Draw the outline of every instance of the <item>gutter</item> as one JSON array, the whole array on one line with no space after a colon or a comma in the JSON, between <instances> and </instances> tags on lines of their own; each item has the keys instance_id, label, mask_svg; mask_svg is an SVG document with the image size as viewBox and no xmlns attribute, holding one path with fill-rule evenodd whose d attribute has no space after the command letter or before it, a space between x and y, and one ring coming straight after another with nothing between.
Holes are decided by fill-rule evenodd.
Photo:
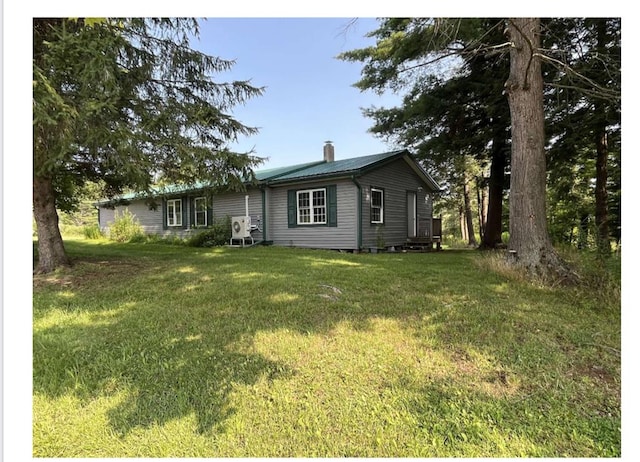
<instances>
[{"instance_id":1,"label":"gutter","mask_svg":"<svg viewBox=\"0 0 640 462\"><path fill-rule=\"evenodd\" d=\"M357 218L357 246L358 250L362 249L362 186L357 180L355 174L350 178L357 188L358 195L357 206L357 214L356 212Z\"/></svg>"},{"instance_id":2,"label":"gutter","mask_svg":"<svg viewBox=\"0 0 640 462\"><path fill-rule=\"evenodd\" d=\"M264 186L261 186L260 189L261 189L262 211L262 225L263 229L262 234L262 238L263 242L267 242L268 241L267 232L268 226L267 226L266 203L266 190Z\"/></svg>"},{"instance_id":3,"label":"gutter","mask_svg":"<svg viewBox=\"0 0 640 462\"><path fill-rule=\"evenodd\" d=\"M342 172L334 172L314 175L303 177L299 177L288 179L281 179L269 180L264 183L268 186L275 186L292 185L304 183L318 182L325 181L329 179L333 180L346 179L352 179L357 175L361 174L360 168L359 170L354 170Z\"/></svg>"}]
</instances>

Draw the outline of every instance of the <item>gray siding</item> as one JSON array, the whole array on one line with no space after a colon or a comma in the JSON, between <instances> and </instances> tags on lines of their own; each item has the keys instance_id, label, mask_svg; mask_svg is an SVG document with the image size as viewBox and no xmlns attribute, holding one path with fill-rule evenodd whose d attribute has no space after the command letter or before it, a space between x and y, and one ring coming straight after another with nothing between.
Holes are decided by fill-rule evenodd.
<instances>
[{"instance_id":1,"label":"gray siding","mask_svg":"<svg viewBox=\"0 0 640 462\"><path fill-rule=\"evenodd\" d=\"M158 234L171 233L171 230L163 230L162 221L163 213L162 215L161 203L156 210L150 210L148 205L142 200L136 200L125 206L119 206L114 209L109 209L101 207L99 211L99 226L103 231L107 231L108 227L114 221L116 213L119 215L128 209L135 217L139 222L143 228L145 233L150 234ZM184 231L181 227L179 231Z\"/></svg>"},{"instance_id":2,"label":"gray siding","mask_svg":"<svg viewBox=\"0 0 640 462\"><path fill-rule=\"evenodd\" d=\"M191 213L186 213L186 228L178 227L164 228L163 219L162 202L159 203L156 210L150 210L147 204L142 200L132 201L128 206L119 206L114 209L100 208L99 217L99 225L102 230L106 231L115 218L115 213L122 214L126 208L137 218L146 234L155 234L163 236L171 236L188 237L207 228L197 229L191 227ZM246 212L245 201L245 195L249 195L249 214L252 219L252 224L259 224L261 230L253 231L252 236L257 240L262 240L262 200L261 191L255 188L243 193L228 193L214 196L210 205L214 217L208 216L209 225L216 219L238 216L244 216ZM196 194L190 194L185 202L188 211L190 211L192 199L203 196Z\"/></svg>"},{"instance_id":3,"label":"gray siding","mask_svg":"<svg viewBox=\"0 0 640 462\"><path fill-rule=\"evenodd\" d=\"M263 204L263 192L255 187L244 193L227 193L214 196L211 205L213 219L245 215L245 195L249 195L249 214L254 225L258 224L260 228L251 235L258 241L263 239L277 245L298 247L352 250L376 246L380 229L386 246L399 246L406 243L408 236L407 194L412 191L417 197L417 214L418 236L430 236L432 215L432 196L428 187L404 159L397 159L356 179L361 187L361 246L359 245L358 226L359 207L358 188L351 179L330 179L322 182L302 183L283 186L267 187L264 192L264 209ZM288 191L325 187L330 185L336 185L337 213L337 226L299 226L288 228ZM186 201L187 219L186 228L176 228L164 229L162 203L153 211L142 201L135 201L126 207L117 207L117 212L127 208L135 215L147 234L172 235L186 237L201 230L191 228L191 202L198 194L190 194ZM371 187L384 190L384 225L371 224ZM115 211L101 208L99 218L100 228L105 229L113 220ZM212 223L212 216L207 219Z\"/></svg>"},{"instance_id":4,"label":"gray siding","mask_svg":"<svg viewBox=\"0 0 640 462\"><path fill-rule=\"evenodd\" d=\"M262 194L259 189L252 188L245 193L228 193L214 196L212 204L213 214L215 219L228 217L244 216L246 212L245 199L245 195L249 195L249 214L252 220L252 225L259 225L260 229L251 233L254 239L259 240L263 240L263 225Z\"/></svg>"},{"instance_id":5,"label":"gray siding","mask_svg":"<svg viewBox=\"0 0 640 462\"><path fill-rule=\"evenodd\" d=\"M299 247L334 249L357 249L357 188L351 180L329 180L325 182L309 183L272 188L268 195L268 213L269 218L268 239L276 245ZM289 189L310 189L324 187L332 184L336 184L337 200L337 227L321 226L299 226L292 228L288 228L287 193Z\"/></svg>"},{"instance_id":6,"label":"gray siding","mask_svg":"<svg viewBox=\"0 0 640 462\"><path fill-rule=\"evenodd\" d=\"M376 247L378 232L382 233L386 246L398 246L407 242L408 233L407 194L414 191L417 195L417 205L418 235L424 236L430 226L432 215L432 200L425 184L404 160L400 159L362 176L358 180L362 187L362 248ZM370 191L372 187L384 190L384 224L380 225L371 223L371 196Z\"/></svg>"}]
</instances>

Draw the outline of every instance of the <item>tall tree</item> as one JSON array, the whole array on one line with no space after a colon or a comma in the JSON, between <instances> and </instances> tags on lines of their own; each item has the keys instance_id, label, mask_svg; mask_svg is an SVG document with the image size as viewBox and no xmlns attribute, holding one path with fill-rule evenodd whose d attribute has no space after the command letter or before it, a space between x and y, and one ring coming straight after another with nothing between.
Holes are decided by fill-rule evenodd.
<instances>
[{"instance_id":1,"label":"tall tree","mask_svg":"<svg viewBox=\"0 0 640 462\"><path fill-rule=\"evenodd\" d=\"M510 106L512 143L510 195L509 202L510 233L509 248L514 253L517 264L532 273L543 277L554 276L571 278L570 272L553 247L547 228L546 203L546 160L545 149L543 80L539 52L541 31L539 18L510 18L507 23L506 34L511 42L510 61L510 73L505 85Z\"/></svg>"},{"instance_id":2,"label":"tall tree","mask_svg":"<svg viewBox=\"0 0 640 462\"><path fill-rule=\"evenodd\" d=\"M545 60L547 69L545 78L550 83L547 95L548 126L552 142L550 146L550 173L563 168L564 164L584 166L582 170L592 174L585 182L594 182L592 208L585 213L595 218L595 236L600 255L607 255L610 251L610 223L616 231L617 213L609 214L609 204L615 212L620 209L618 200L619 194L615 165L619 150L620 129L621 75L621 18L562 18L545 22L545 42L543 46L548 51ZM614 175L609 179L610 165Z\"/></svg>"},{"instance_id":3,"label":"tall tree","mask_svg":"<svg viewBox=\"0 0 640 462\"><path fill-rule=\"evenodd\" d=\"M108 198L127 190L150 192L154 179L179 183L201 180L213 188L225 184L232 188L242 188L242 178L251 177L253 168L262 161L251 153L234 153L227 146L240 135L249 135L258 131L235 120L228 112L235 105L262 94L263 90L243 81L220 83L213 81L213 74L228 70L234 62L201 53L190 46L190 40L198 37L198 22L193 19L178 18L86 19L33 18L33 131L34 135L33 210L38 232L38 272L49 272L59 266L69 264L59 230L57 210L70 210L78 203L76 191L86 183L100 181Z\"/></svg>"},{"instance_id":4,"label":"tall tree","mask_svg":"<svg viewBox=\"0 0 640 462\"><path fill-rule=\"evenodd\" d=\"M347 60L364 62L363 77L356 85L359 89L380 91L387 88L397 91L404 88L409 89L400 108L370 108L363 112L375 122L370 132L416 150L418 157L435 170L443 169L452 157L472 155L481 161L490 163L489 196L486 228L482 234L481 248L494 248L501 243L502 225L502 208L509 149L509 111L507 99L503 94L503 85L508 72L508 61L501 45L504 41L500 19L388 18L381 21L380 27L369 34L377 39L376 46L344 53L340 57Z\"/></svg>"},{"instance_id":5,"label":"tall tree","mask_svg":"<svg viewBox=\"0 0 640 462\"><path fill-rule=\"evenodd\" d=\"M369 34L377 39L376 46L343 54L342 58L365 63L361 80L355 85L362 89L409 89L401 107L386 109L369 109L364 113L375 121L371 132L415 148L422 159L438 170L448 168L447 157L474 152L479 159L491 159L489 203L486 229L482 236L481 248L499 245L503 219L501 209L506 169L512 147L509 133L514 102L504 97L504 83L513 65L512 41L505 42L503 32L505 23L504 19L389 18L381 20L381 27ZM616 223L619 216L619 175L608 180L608 164L619 168L619 148L612 148L612 141L619 140L620 20L615 18L553 18L544 21L544 44L534 47L526 40L533 52L525 65L528 74L533 63L544 72L543 87L547 105L543 118L547 117L550 129L548 136L542 131L542 153L548 145L552 164L551 175L556 179L550 188L553 199L569 199L558 194L558 187L569 186L567 181L557 181L575 159L583 162L586 139L599 160L597 172L585 182L595 182L599 236L606 236L609 216L604 206L613 202ZM584 223L585 209L573 210L579 222ZM579 168L582 176L591 171L588 161ZM537 195L544 205L544 193L536 186ZM546 173L543 167L539 179L543 181ZM545 207L537 218L545 219ZM563 265L558 262L558 270L564 273ZM554 218L554 223L560 225L562 220ZM581 188L570 188L573 194ZM617 188L609 195L609 187ZM537 264L535 271L544 271ZM582 207L590 201L580 201ZM620 226L614 226L618 236Z\"/></svg>"}]
</instances>

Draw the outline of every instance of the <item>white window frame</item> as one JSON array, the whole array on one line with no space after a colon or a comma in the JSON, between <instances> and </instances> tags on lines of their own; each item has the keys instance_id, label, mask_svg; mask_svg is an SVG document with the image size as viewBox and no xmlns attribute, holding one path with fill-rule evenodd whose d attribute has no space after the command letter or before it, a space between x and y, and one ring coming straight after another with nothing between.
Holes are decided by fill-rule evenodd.
<instances>
[{"instance_id":1,"label":"white window frame","mask_svg":"<svg viewBox=\"0 0 640 462\"><path fill-rule=\"evenodd\" d=\"M296 191L297 224L300 225L326 225L328 217L327 196L326 188L317 188L315 189L309 189ZM313 201L313 196L315 192L322 192L323 196L323 206L314 206ZM304 207L300 207L300 197L307 194L309 206ZM301 212L304 210L308 210L309 221L302 221L302 216ZM325 220L316 220L316 215L323 215ZM316 213L317 210L320 213Z\"/></svg>"},{"instance_id":2,"label":"white window frame","mask_svg":"<svg viewBox=\"0 0 640 462\"><path fill-rule=\"evenodd\" d=\"M384 224L384 190L377 188L371 188L371 223L378 224ZM380 206L374 206L374 202L373 199L374 193L380 193ZM373 209L380 209L380 220L374 220L373 218Z\"/></svg>"},{"instance_id":3,"label":"white window frame","mask_svg":"<svg viewBox=\"0 0 640 462\"><path fill-rule=\"evenodd\" d=\"M178 227L182 226L182 199L168 199L166 203L167 227Z\"/></svg>"},{"instance_id":4,"label":"white window frame","mask_svg":"<svg viewBox=\"0 0 640 462\"><path fill-rule=\"evenodd\" d=\"M207 208L207 198L203 196L194 198L194 227L205 227L208 225ZM204 224L198 224L198 218L199 214L204 214ZM200 210L198 208L198 203L202 201L204 202L204 209Z\"/></svg>"}]
</instances>

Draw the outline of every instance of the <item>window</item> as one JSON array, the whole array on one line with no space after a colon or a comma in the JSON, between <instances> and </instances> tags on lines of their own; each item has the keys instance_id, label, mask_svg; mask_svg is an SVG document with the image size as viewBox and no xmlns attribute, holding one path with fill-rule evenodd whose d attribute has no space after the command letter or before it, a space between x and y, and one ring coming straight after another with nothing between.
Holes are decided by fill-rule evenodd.
<instances>
[{"instance_id":1,"label":"window","mask_svg":"<svg viewBox=\"0 0 640 462\"><path fill-rule=\"evenodd\" d=\"M182 226L182 199L172 199L167 201L167 226Z\"/></svg>"},{"instance_id":2,"label":"window","mask_svg":"<svg viewBox=\"0 0 640 462\"><path fill-rule=\"evenodd\" d=\"M207 210L206 197L198 197L194 199L194 221L193 225L197 227L203 227L207 226Z\"/></svg>"},{"instance_id":3,"label":"window","mask_svg":"<svg viewBox=\"0 0 640 462\"><path fill-rule=\"evenodd\" d=\"M326 189L318 189L297 191L297 224L326 224L327 220L326 193Z\"/></svg>"},{"instance_id":4,"label":"window","mask_svg":"<svg viewBox=\"0 0 640 462\"><path fill-rule=\"evenodd\" d=\"M375 223L379 224L384 223L384 191L380 189L371 188L371 223Z\"/></svg>"},{"instance_id":5,"label":"window","mask_svg":"<svg viewBox=\"0 0 640 462\"><path fill-rule=\"evenodd\" d=\"M337 210L338 206L337 185L329 185L319 188L298 190L292 189L287 191L287 224L289 228L302 227L313 225L332 227L338 227L338 215Z\"/></svg>"}]
</instances>

